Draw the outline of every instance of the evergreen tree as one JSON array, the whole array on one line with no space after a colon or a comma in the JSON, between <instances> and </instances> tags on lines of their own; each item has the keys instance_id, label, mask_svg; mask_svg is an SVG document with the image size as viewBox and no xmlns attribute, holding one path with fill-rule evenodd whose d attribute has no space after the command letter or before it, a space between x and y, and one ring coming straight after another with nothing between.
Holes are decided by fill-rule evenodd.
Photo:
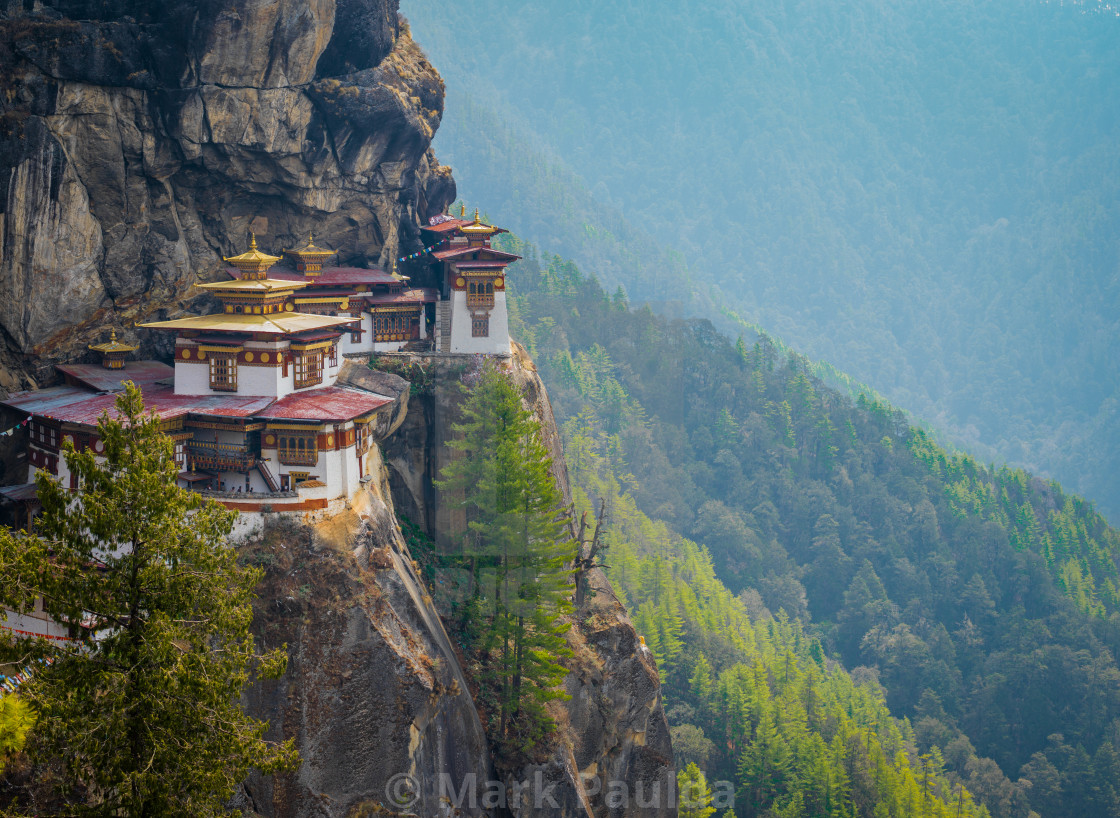
<instances>
[{"instance_id":1,"label":"evergreen tree","mask_svg":"<svg viewBox=\"0 0 1120 818\"><path fill-rule=\"evenodd\" d=\"M522 405L520 392L495 364L487 363L462 408L463 422L454 426L459 438L450 444L459 456L445 469L438 486L466 511L467 527L462 540L462 553L472 573L472 599L465 609L485 620L473 645L482 659L482 674L487 696L493 701L494 734L512 750L526 751L552 726L545 709L547 702L565 695L557 687L567 672L560 660L571 654L564 637L569 626L563 619L571 611L572 565L577 551L562 517L562 497L551 473L551 458L541 440L539 424Z\"/></svg>"},{"instance_id":2,"label":"evergreen tree","mask_svg":"<svg viewBox=\"0 0 1120 818\"><path fill-rule=\"evenodd\" d=\"M250 631L252 591L260 572L237 564L236 555L224 542L232 527L234 514L177 486L172 441L161 433L159 417L144 413L141 392L130 383L116 402L116 420L104 414L97 425L104 458L63 443L67 466L77 477L82 490L75 495L43 471L36 476L42 508L34 534L0 530L0 605L23 611L40 597L48 614L80 637L80 650L7 641L7 653L52 652L56 661L39 669L19 691L37 716L26 747L33 761L52 762L63 771L59 785L92 814L122 816L201 816L222 814L235 786L255 767L269 772L295 762L292 744L275 745L262 739L268 724L248 718L239 707L239 698L254 669L260 677L282 674L286 656L280 651L258 658Z\"/></svg>"},{"instance_id":3,"label":"evergreen tree","mask_svg":"<svg viewBox=\"0 0 1120 818\"><path fill-rule=\"evenodd\" d=\"M680 818L708 818L717 811L711 804L713 795L705 776L695 763L690 763L677 774L677 783L679 795L678 814Z\"/></svg>"}]
</instances>

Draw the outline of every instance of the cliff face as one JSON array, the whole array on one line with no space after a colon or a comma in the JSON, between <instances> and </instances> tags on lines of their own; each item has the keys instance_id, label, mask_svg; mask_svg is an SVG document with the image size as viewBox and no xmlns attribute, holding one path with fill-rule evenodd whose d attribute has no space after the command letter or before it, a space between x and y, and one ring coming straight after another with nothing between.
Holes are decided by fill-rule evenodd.
<instances>
[{"instance_id":1,"label":"cliff face","mask_svg":"<svg viewBox=\"0 0 1120 818\"><path fill-rule=\"evenodd\" d=\"M52 362L78 359L109 324L128 329L139 319L183 310L192 282L216 278L221 256L244 250L250 229L257 229L269 250L292 246L313 230L347 262L381 264L419 247L417 225L455 197L450 170L439 165L428 147L443 110L443 82L398 21L396 0L210 0L158 3L136 0L0 0L0 387L10 389L49 379ZM141 334L145 346L161 342Z\"/></svg>"},{"instance_id":2,"label":"cliff face","mask_svg":"<svg viewBox=\"0 0 1120 818\"><path fill-rule=\"evenodd\" d=\"M461 395L458 378L467 361L416 357L401 368L423 377L382 431L383 460L377 477L349 512L313 527L283 521L271 524L243 547L246 559L267 569L254 621L264 647L289 646L290 663L284 679L255 688L247 701L252 714L270 722L272 738L295 738L303 761L295 774L248 780L237 802L246 811L271 818L349 817L385 814L436 816L503 814L497 803L523 818L652 818L671 815L672 754L655 665L601 571L592 575L592 601L574 617L568 640L575 654L563 685L570 698L552 708L558 728L540 763L495 772L483 728L460 659L396 523L397 504L411 514L427 509L428 519L456 526L430 482L436 462L444 459ZM528 356L519 350L509 366L553 449L556 478L568 489L558 434L546 394ZM402 380L350 363L342 378L354 386L398 394Z\"/></svg>"},{"instance_id":3,"label":"cliff face","mask_svg":"<svg viewBox=\"0 0 1120 818\"><path fill-rule=\"evenodd\" d=\"M563 686L571 698L554 706L553 713L559 727L546 762L500 773L507 786L528 785L517 816L626 817L674 816L673 756L655 662L647 649L643 648L625 610L601 570L590 576L593 592L586 608L574 614L568 640L575 656ZM416 357L404 369L422 379L399 429L383 445L395 509L429 531L439 548L454 548L454 534L466 524L460 515L432 485L453 454L447 444L453 437L462 395L457 374L472 363ZM508 372L522 390L527 407L536 415L553 459L553 475L570 502L569 483L559 435L545 388L528 354L516 343ZM537 798L546 788L552 799Z\"/></svg>"},{"instance_id":4,"label":"cliff face","mask_svg":"<svg viewBox=\"0 0 1120 818\"><path fill-rule=\"evenodd\" d=\"M454 651L416 571L395 522L386 480L373 482L351 511L312 528L282 521L271 524L242 548L247 559L266 568L255 619L259 640L269 648L287 644L290 658L286 676L253 689L247 703L252 714L270 721L270 736L296 739L302 762L296 773L271 777L253 776L243 787L236 804L249 814L282 818L332 817L406 813L428 816L449 816L441 782L486 781L492 776L485 736ZM481 810L465 808L461 814L482 815Z\"/></svg>"}]
</instances>

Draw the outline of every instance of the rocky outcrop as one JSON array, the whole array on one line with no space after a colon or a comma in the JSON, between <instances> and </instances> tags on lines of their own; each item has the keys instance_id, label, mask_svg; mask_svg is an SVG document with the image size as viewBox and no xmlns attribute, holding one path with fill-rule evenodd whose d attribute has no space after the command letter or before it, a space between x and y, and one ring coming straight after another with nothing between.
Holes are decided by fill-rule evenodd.
<instances>
[{"instance_id":1,"label":"rocky outcrop","mask_svg":"<svg viewBox=\"0 0 1120 818\"><path fill-rule=\"evenodd\" d=\"M173 314L190 306L190 285L219 275L220 256L242 251L252 228L268 250L291 246L313 230L348 263L381 264L419 247L418 225L454 198L450 170L437 164L429 146L443 110L443 83L398 20L396 0L213 0L155 3L139 0L0 0L0 386L9 389L49 380L53 362L81 358L88 343L113 324L157 355L161 339L131 330L136 320Z\"/></svg>"},{"instance_id":2,"label":"rocky outcrop","mask_svg":"<svg viewBox=\"0 0 1120 818\"><path fill-rule=\"evenodd\" d=\"M349 512L313 526L276 520L242 546L243 558L265 568L254 623L260 643L269 648L287 645L290 658L284 678L256 686L246 700L249 712L270 722L270 738L294 738L302 759L297 772L267 777L255 775L243 785L235 804L248 814L278 818L339 818L386 814L451 815L444 794L465 781L485 782L492 777L485 736L455 653L412 562L393 515L387 482L374 480ZM465 805L459 815L481 815L483 810Z\"/></svg>"},{"instance_id":3,"label":"rocky outcrop","mask_svg":"<svg viewBox=\"0 0 1120 818\"><path fill-rule=\"evenodd\" d=\"M521 818L606 818L671 816L676 814L672 750L654 657L640 643L635 629L601 570L590 574L591 593L587 606L573 616L568 638L575 655L563 686L571 698L554 706L553 713L559 727L544 762L502 772L510 810ZM451 550L466 521L445 495L433 489L433 481L454 454L448 443L455 435L454 428L464 393L460 385L481 362L467 358L393 356L393 363L414 382L409 414L397 432L383 443L395 508L432 534L438 549ZM528 353L515 343L512 356L502 364L523 393L525 404L540 421L543 438L552 455L554 477L570 502L570 490L559 434L544 386Z\"/></svg>"},{"instance_id":4,"label":"rocky outcrop","mask_svg":"<svg viewBox=\"0 0 1120 818\"><path fill-rule=\"evenodd\" d=\"M270 722L272 738L295 738L303 761L297 773L269 778L254 775L241 790L238 807L271 818L343 817L388 814L435 816L502 814L488 808L500 803L519 818L650 818L674 816L672 752L654 659L643 646L604 574L593 570L588 604L574 615L568 639L574 655L564 685L568 700L552 704L558 728L536 763L495 771L458 651L450 640L398 527L395 503L426 512L428 521L455 520L440 512L441 498L430 482L436 453L429 444L452 436L462 378L469 381L477 360L392 356L397 369L418 379L410 384L396 374L372 370L357 361L348 362L341 379L353 386L406 400L407 415L394 421L381 445L385 453L377 477L347 512L312 527L276 521L243 547L245 559L266 568L266 580L258 590L257 634L264 647L289 646L289 669L283 680L256 686L248 700L251 713ZM558 434L544 387L523 349L505 363L554 449L554 476L568 489Z\"/></svg>"}]
</instances>

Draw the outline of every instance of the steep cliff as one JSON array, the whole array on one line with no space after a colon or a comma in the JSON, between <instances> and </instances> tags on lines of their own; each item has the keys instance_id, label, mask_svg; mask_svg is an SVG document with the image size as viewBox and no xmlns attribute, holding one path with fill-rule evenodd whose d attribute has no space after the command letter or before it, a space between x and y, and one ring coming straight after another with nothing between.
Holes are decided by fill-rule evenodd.
<instances>
[{"instance_id":1,"label":"steep cliff","mask_svg":"<svg viewBox=\"0 0 1120 818\"><path fill-rule=\"evenodd\" d=\"M381 814L378 809L432 816L448 814L441 796L441 782L486 781L492 777L485 736L455 653L412 562L395 520L386 480L374 480L349 512L312 527L288 521L273 522L243 547L246 559L266 568L255 619L259 640L269 647L288 645L290 661L283 679L254 688L247 703L254 715L270 720L272 736L296 737L302 764L294 774L251 778L242 789L237 805L251 814L281 818L337 817ZM462 814L480 815L482 810L466 808Z\"/></svg>"},{"instance_id":2,"label":"steep cliff","mask_svg":"<svg viewBox=\"0 0 1120 818\"><path fill-rule=\"evenodd\" d=\"M512 794L514 786L526 785L518 816L674 816L672 775L673 756L655 663L649 651L643 648L625 610L601 571L595 570L590 577L593 592L587 605L573 615L568 639L575 655L563 686L570 698L552 709L559 728L543 762L498 771ZM454 453L449 447L463 394L459 379L478 363L469 359L411 357L395 359L399 369L414 379L409 412L398 431L383 443L393 500L397 510L429 532L439 550L450 550L466 521L432 484ZM545 388L529 355L517 343L507 365L509 375L521 388L526 406L536 415L553 459L553 475L570 501L570 488L559 435ZM552 800L536 797L547 789Z\"/></svg>"},{"instance_id":3,"label":"steep cliff","mask_svg":"<svg viewBox=\"0 0 1120 818\"><path fill-rule=\"evenodd\" d=\"M243 546L246 559L267 569L260 591L255 628L264 647L288 646L291 661L284 679L255 688L247 701L252 713L271 722L272 737L295 737L303 760L297 773L273 778L254 777L242 788L238 806L269 818L343 817L385 814L432 816L503 814L557 818L671 816L672 753L656 668L603 574L594 572L592 601L573 617L569 639L574 655L563 687L571 698L553 707L558 729L537 763L495 770L459 652L443 629L438 608L398 527L396 506L430 509L429 520L455 520L439 510L446 505L432 483L433 468L444 459L461 395L460 376L475 364L470 359L398 358L398 368L418 378L389 425L381 430L383 458L376 478L348 512L312 527L289 521L272 522ZM569 490L558 435L545 390L528 357L520 349L508 365L554 452L555 475L565 491ZM351 385L400 394L401 379L351 363L341 377Z\"/></svg>"},{"instance_id":4,"label":"steep cliff","mask_svg":"<svg viewBox=\"0 0 1120 818\"><path fill-rule=\"evenodd\" d=\"M0 387L10 389L50 379L52 362L81 358L87 343L111 325L131 329L137 319L180 312L189 302L191 283L217 277L220 257L244 250L250 228L261 234L264 246L275 251L316 232L349 263L380 264L419 247L418 225L455 197L450 170L439 165L429 147L443 110L443 82L398 20L396 0L210 0L158 3L141 0L0 0ZM126 336L153 352L158 339L127 329Z\"/></svg>"}]
</instances>

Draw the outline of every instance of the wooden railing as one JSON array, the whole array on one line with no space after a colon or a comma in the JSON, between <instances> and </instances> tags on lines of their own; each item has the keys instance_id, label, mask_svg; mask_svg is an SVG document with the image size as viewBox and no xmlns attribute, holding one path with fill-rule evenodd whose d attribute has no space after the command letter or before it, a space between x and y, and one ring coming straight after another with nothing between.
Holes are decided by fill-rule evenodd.
<instances>
[{"instance_id":1,"label":"wooden railing","mask_svg":"<svg viewBox=\"0 0 1120 818\"><path fill-rule=\"evenodd\" d=\"M258 458L257 454L249 449L247 445L224 443L209 441L187 441L187 459L194 469L225 471L247 472L255 468Z\"/></svg>"}]
</instances>

